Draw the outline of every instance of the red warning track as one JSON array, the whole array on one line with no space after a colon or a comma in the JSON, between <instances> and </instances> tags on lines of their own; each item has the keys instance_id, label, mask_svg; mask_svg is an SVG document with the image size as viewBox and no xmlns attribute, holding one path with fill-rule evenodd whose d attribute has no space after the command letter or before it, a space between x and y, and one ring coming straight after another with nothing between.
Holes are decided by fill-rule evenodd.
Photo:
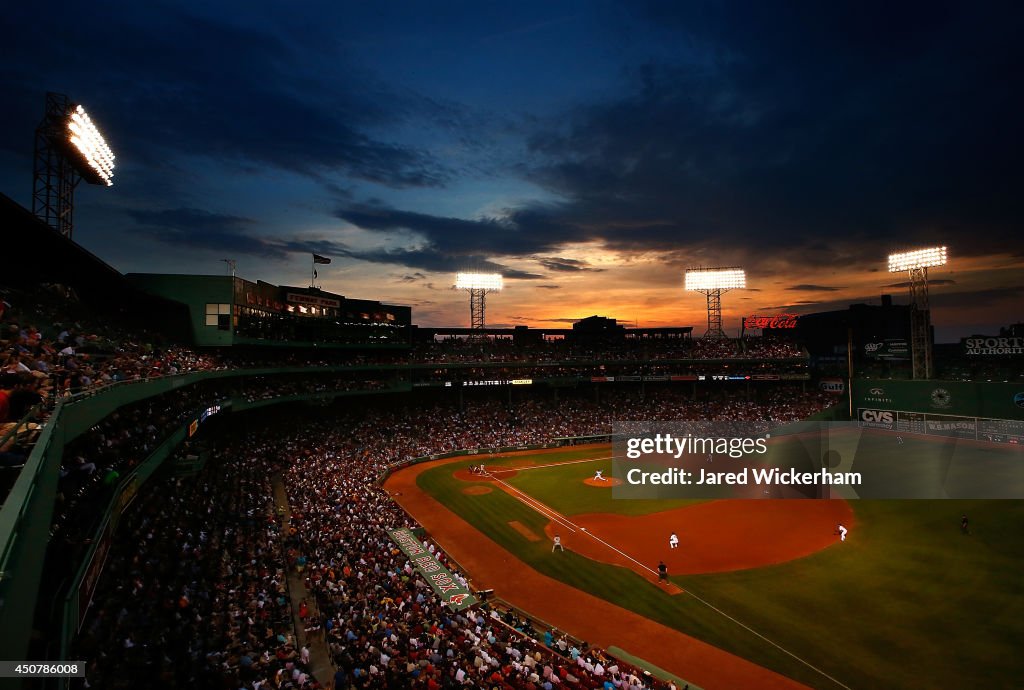
<instances>
[{"instance_id":1,"label":"red warning track","mask_svg":"<svg viewBox=\"0 0 1024 690\"><path fill-rule=\"evenodd\" d=\"M416 465L395 472L384 485L400 505L425 527L450 555L472 574L477 585L494 588L497 594L514 605L531 612L563 630L603 647L617 646L709 690L720 688L792 689L806 687L793 680L539 573L523 563L418 487L416 480L421 473L439 465L465 461L461 458Z\"/></svg>"}]
</instances>

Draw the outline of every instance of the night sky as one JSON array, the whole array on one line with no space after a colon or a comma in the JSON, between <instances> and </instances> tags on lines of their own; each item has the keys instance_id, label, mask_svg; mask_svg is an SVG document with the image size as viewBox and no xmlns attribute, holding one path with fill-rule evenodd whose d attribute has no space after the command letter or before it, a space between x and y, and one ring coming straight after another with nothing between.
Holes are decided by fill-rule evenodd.
<instances>
[{"instance_id":1,"label":"night sky","mask_svg":"<svg viewBox=\"0 0 1024 690\"><path fill-rule=\"evenodd\" d=\"M217 2L9 3L2 18L0 191L30 207L33 133L48 89L84 104L118 156L114 188L78 187L75 238L121 271L224 273L222 258L235 258L242 278L307 285L312 251L335 259L321 268L322 287L349 296L412 304L416 323L463 326L469 320L466 296L451 288L457 270L502 271L506 291L488 300L490 325L566 323L595 313L646 326L703 324L703 296L682 291L682 270L691 265L744 265L751 289L724 297L727 330L735 334L741 315L820 311L891 294L906 303L905 277L885 272L890 250L941 243L950 246L951 265L933 272L933 318L940 342L1024 320L1024 107L1021 3L477 2Z\"/></svg>"}]
</instances>

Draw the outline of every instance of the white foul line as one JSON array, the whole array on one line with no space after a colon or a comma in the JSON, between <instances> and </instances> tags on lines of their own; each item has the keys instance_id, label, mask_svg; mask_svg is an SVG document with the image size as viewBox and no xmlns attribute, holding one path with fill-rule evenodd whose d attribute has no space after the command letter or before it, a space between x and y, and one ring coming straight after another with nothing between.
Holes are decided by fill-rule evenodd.
<instances>
[{"instance_id":1,"label":"white foul line","mask_svg":"<svg viewBox=\"0 0 1024 690\"><path fill-rule=\"evenodd\" d=\"M586 463L611 459L623 456L609 456L605 457L592 458L540 465L521 467L494 467L487 470L489 473L502 472L516 472L546 468L575 464Z\"/></svg>"},{"instance_id":2,"label":"white foul line","mask_svg":"<svg viewBox=\"0 0 1024 690\"><path fill-rule=\"evenodd\" d=\"M789 651L765 636L759 633L740 621L696 595L692 591L687 588L685 592L702 604L753 634L794 659L841 687L847 690L851 690L851 688L825 672L793 653Z\"/></svg>"},{"instance_id":3,"label":"white foul line","mask_svg":"<svg viewBox=\"0 0 1024 690\"><path fill-rule=\"evenodd\" d=\"M575 534L577 526L570 522L565 518L556 512L530 496L492 475L489 475L493 480L506 488L515 498L546 517L560 524Z\"/></svg>"},{"instance_id":4,"label":"white foul line","mask_svg":"<svg viewBox=\"0 0 1024 690\"><path fill-rule=\"evenodd\" d=\"M529 507L533 508L542 514L567 527L574 532L578 529L590 537L654 575L659 573L629 555L573 522L553 509L505 482L505 481L492 476L496 482L507 488L510 492L514 492L514 496Z\"/></svg>"}]
</instances>

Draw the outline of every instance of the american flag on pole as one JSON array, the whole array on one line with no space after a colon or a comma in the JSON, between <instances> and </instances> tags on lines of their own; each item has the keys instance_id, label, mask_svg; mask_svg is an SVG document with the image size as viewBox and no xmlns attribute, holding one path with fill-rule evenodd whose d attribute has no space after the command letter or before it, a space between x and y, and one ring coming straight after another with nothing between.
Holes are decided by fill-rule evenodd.
<instances>
[{"instance_id":1,"label":"american flag on pole","mask_svg":"<svg viewBox=\"0 0 1024 690\"><path fill-rule=\"evenodd\" d=\"M313 264L331 264L332 260L331 258L326 257L313 253Z\"/></svg>"}]
</instances>

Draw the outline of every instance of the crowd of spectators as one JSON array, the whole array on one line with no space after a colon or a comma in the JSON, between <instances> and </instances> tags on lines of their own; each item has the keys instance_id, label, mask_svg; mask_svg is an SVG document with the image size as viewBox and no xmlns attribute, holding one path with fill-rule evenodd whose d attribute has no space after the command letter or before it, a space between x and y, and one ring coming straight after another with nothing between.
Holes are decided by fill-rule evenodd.
<instances>
[{"instance_id":1,"label":"crowd of spectators","mask_svg":"<svg viewBox=\"0 0 1024 690\"><path fill-rule=\"evenodd\" d=\"M354 378L350 375L325 377L276 375L247 377L243 383L228 378L205 381L121 407L74 440L65 448L58 487L58 503L54 513L52 535L76 544L82 535L90 534L108 496L123 476L127 476L174 432L183 428L210 406L227 402L232 396L240 396L250 401L263 400L291 395L357 390L372 391L381 389L385 384L374 379Z\"/></svg>"},{"instance_id":2,"label":"crowd of spectators","mask_svg":"<svg viewBox=\"0 0 1024 690\"><path fill-rule=\"evenodd\" d=\"M292 376L278 375L256 376L247 377L240 389L240 394L249 402L253 402L290 396L324 394L342 392L364 391L369 392L387 389L390 383L397 383L399 378L393 378L389 381L370 376L350 373L339 373L324 375L298 375Z\"/></svg>"},{"instance_id":3,"label":"crowd of spectators","mask_svg":"<svg viewBox=\"0 0 1024 690\"><path fill-rule=\"evenodd\" d=\"M309 651L297 642L287 585L282 526L275 509L268 460L262 451L252 445L219 455L194 479L168 480L169 485L129 512L119 529L88 622L78 640L76 652L88 660L85 688L214 688L258 690L313 690L320 687L309 672Z\"/></svg>"},{"instance_id":4,"label":"crowd of spectators","mask_svg":"<svg viewBox=\"0 0 1024 690\"><path fill-rule=\"evenodd\" d=\"M741 359L750 358L785 359L805 357L805 352L797 344L784 340L755 337L742 340L664 339L611 341L602 343L579 342L565 339L547 340L531 344L517 344L511 339L495 339L483 342L454 338L415 344L410 356L412 363L526 362L539 364L550 363L624 360L629 361L652 361L668 359Z\"/></svg>"},{"instance_id":5,"label":"crowd of spectators","mask_svg":"<svg viewBox=\"0 0 1024 690\"><path fill-rule=\"evenodd\" d=\"M692 356L695 358L707 358L711 359L736 357L740 354L737 342L729 339L701 339L694 342L692 349Z\"/></svg>"},{"instance_id":6,"label":"crowd of spectators","mask_svg":"<svg viewBox=\"0 0 1024 690\"><path fill-rule=\"evenodd\" d=\"M743 348L743 355L750 358L761 359L779 359L804 357L805 353L799 345L793 341L761 337L757 338L746 338L741 341Z\"/></svg>"},{"instance_id":7,"label":"crowd of spectators","mask_svg":"<svg viewBox=\"0 0 1024 690\"><path fill-rule=\"evenodd\" d=\"M194 419L199 411L222 400L225 394L222 385L215 381L201 383L125 406L113 412L67 445L63 455L51 533L53 537L75 544L91 533L111 493L122 478L130 473L173 433Z\"/></svg>"},{"instance_id":8,"label":"crowd of spectators","mask_svg":"<svg viewBox=\"0 0 1024 690\"><path fill-rule=\"evenodd\" d=\"M216 358L187 347L165 343L160 335L122 328L101 316L82 309L61 287L42 287L31 293L7 289L2 292L7 305L0 317L0 373L27 374L45 380L54 397L68 396L112 383L222 367Z\"/></svg>"}]
</instances>

